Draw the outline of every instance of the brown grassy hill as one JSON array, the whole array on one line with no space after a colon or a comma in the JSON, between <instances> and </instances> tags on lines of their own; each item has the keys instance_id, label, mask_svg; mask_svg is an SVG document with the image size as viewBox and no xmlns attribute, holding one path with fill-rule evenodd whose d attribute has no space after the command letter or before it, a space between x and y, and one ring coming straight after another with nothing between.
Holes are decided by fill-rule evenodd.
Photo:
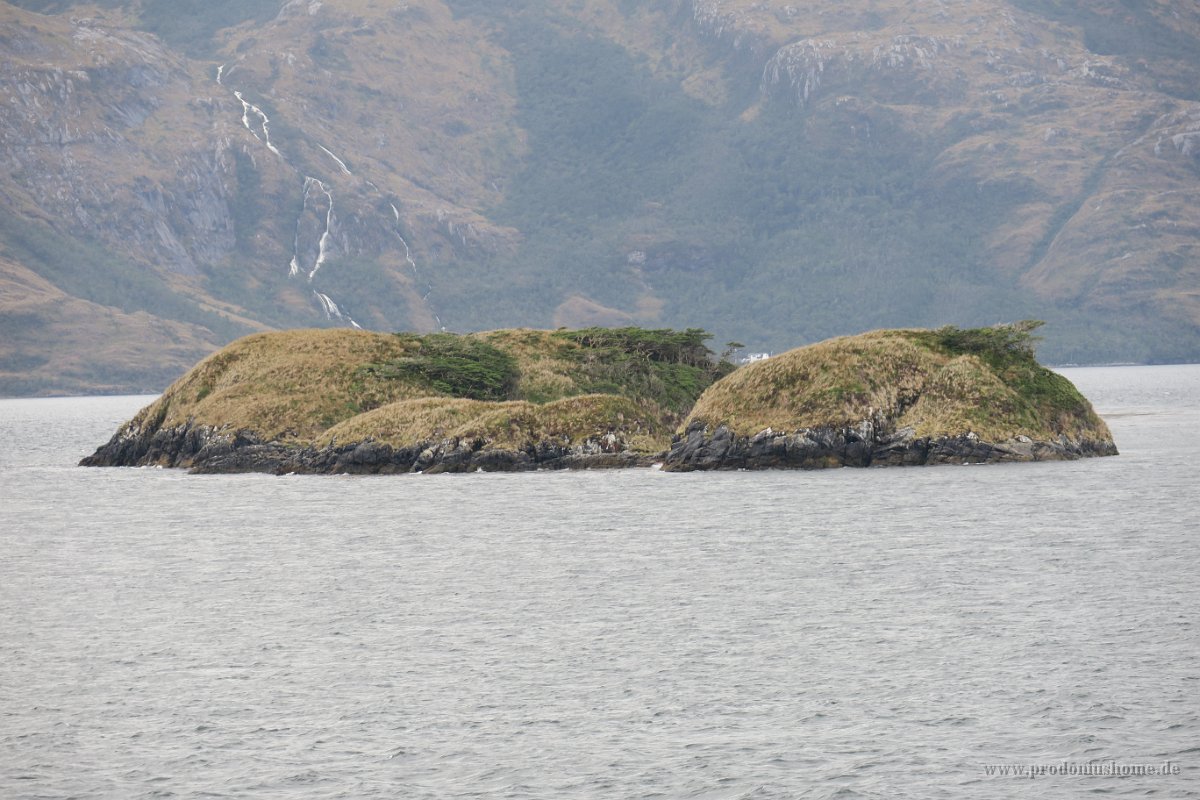
<instances>
[{"instance_id":1,"label":"brown grassy hill","mask_svg":"<svg viewBox=\"0 0 1200 800\"><path fill-rule=\"evenodd\" d=\"M19 282L18 265L80 302L80 329L89 331L94 314L148 315L210 349L255 330L315 325L427 331L536 325L699 325L765 350L870 327L992 323L996 318L1041 317L1053 322L1043 353L1055 361L1195 359L1200 353L1197 199L1200 155L1200 11L1178 4L1064 0L972 0L951 4L681 0L487 3L477 0L216 3L181 17L166 0L106 0L98 6L56 0L0 3L0 194L9 212L0 223L4 276ZM167 334L140 330L138 339L159 348L157 366L96 346L93 378L13 367L0 392L144 388L191 363ZM49 364L68 351L60 337L45 335L36 357ZM31 361L0 340L0 357L13 366Z\"/></svg>"},{"instance_id":2,"label":"brown grassy hill","mask_svg":"<svg viewBox=\"0 0 1200 800\"><path fill-rule=\"evenodd\" d=\"M191 363L212 350L214 344L207 331L200 327L154 316L144 311L128 312L73 297L19 264L0 257L0 304L5 309L0 319L0 338L4 342L0 357L0 383L9 393L31 395L61 392L119 393L133 390L154 391L177 376L181 365Z\"/></svg>"},{"instance_id":3,"label":"brown grassy hill","mask_svg":"<svg viewBox=\"0 0 1200 800\"><path fill-rule=\"evenodd\" d=\"M645 457L666 450L671 430L711 382L730 367L713 361L702 331L625 329L541 330L503 330L468 336L445 334L383 334L352 330L301 330L258 334L238 340L200 362L127 423L89 463L111 465L201 466L213 451L222 457L246 443L273 446L272 455L364 443L421 449L440 442L471 442L474 449L520 451L541 447L576 448L610 439L617 451Z\"/></svg>"},{"instance_id":4,"label":"brown grassy hill","mask_svg":"<svg viewBox=\"0 0 1200 800\"><path fill-rule=\"evenodd\" d=\"M1040 366L1033 357L1030 322L993 328L879 331L803 347L737 370L712 358L703 332L637 329L505 330L467 336L444 334L381 334L349 330L303 330L247 336L200 362L82 463L91 466L167 466L210 472L392 472L635 466L663 457L671 470L1026 461L1116 454L1110 434L1090 405L1065 378Z\"/></svg>"},{"instance_id":5,"label":"brown grassy hill","mask_svg":"<svg viewBox=\"0 0 1200 800\"><path fill-rule=\"evenodd\" d=\"M1067 379L1037 364L1031 353L1004 336L1007 327L972 331L952 329L880 331L836 339L796 349L743 368L713 385L701 396L681 429L699 423L714 428L725 425L738 435L750 436L768 428L783 432L812 428L852 428L867 420L882 420L889 429L911 428L917 437L954 437L970 432L988 441L1002 441L1021 436L1045 441L1059 438L1111 440L1105 424Z\"/></svg>"},{"instance_id":6,"label":"brown grassy hill","mask_svg":"<svg viewBox=\"0 0 1200 800\"><path fill-rule=\"evenodd\" d=\"M1109 431L1088 402L1067 379L1037 364L1029 336L1036 323L1021 323L980 329L888 330L840 338L796 349L739 370L706 389L680 430L663 465L670 471L729 469L864 467L1065 460L1118 454Z\"/></svg>"}]
</instances>

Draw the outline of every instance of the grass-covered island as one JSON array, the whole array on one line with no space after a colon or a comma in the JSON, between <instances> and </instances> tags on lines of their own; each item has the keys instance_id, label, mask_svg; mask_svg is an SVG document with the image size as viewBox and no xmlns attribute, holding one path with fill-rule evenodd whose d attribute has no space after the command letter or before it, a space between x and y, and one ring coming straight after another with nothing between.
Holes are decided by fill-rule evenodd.
<instances>
[{"instance_id":1,"label":"grass-covered island","mask_svg":"<svg viewBox=\"0 0 1200 800\"><path fill-rule=\"evenodd\" d=\"M347 330L306 330L259 334L236 341L195 366L82 463L93 466L169 466L204 472L384 473L643 466L662 461L668 470L856 466L1064 459L1117 453L1107 428L1069 381L1037 364L1031 343L1033 323L988 328L878 331L804 347L737 369L708 349L706 332L639 329L505 330L475 334L386 334Z\"/></svg>"}]
</instances>

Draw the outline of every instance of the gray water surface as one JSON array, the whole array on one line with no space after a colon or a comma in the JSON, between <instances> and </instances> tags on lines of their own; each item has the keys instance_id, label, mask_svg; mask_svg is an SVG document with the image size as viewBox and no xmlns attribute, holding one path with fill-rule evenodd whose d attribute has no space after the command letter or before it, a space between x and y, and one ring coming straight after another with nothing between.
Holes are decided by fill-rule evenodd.
<instances>
[{"instance_id":1,"label":"gray water surface","mask_svg":"<svg viewBox=\"0 0 1200 800\"><path fill-rule=\"evenodd\" d=\"M193 476L170 470L73 467L150 398L0 400L0 797L725 798L1200 797L1200 572L1194 455L1200 451L1200 366L1065 370L1109 420L1122 456L1068 463L810 472L668 474L652 471L364 477ZM1173 765L1180 773L1166 776L1045 775L1021 779L988 776L985 767L1088 763Z\"/></svg>"}]
</instances>

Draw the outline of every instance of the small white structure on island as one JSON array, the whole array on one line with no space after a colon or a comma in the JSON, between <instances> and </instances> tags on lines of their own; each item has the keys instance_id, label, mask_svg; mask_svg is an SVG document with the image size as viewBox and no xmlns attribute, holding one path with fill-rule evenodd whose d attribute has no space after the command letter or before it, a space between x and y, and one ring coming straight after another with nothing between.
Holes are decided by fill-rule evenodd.
<instances>
[{"instance_id":1,"label":"small white structure on island","mask_svg":"<svg viewBox=\"0 0 1200 800\"><path fill-rule=\"evenodd\" d=\"M772 354L765 352L758 353L751 353L740 359L740 364L749 364L769 359Z\"/></svg>"}]
</instances>

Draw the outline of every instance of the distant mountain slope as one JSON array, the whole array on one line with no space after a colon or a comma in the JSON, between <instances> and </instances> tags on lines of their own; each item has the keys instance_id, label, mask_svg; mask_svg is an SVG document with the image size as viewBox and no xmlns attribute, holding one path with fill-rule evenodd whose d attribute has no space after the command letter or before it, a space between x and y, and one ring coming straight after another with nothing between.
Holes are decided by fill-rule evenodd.
<instances>
[{"instance_id":1,"label":"distant mountain slope","mask_svg":"<svg viewBox=\"0 0 1200 800\"><path fill-rule=\"evenodd\" d=\"M316 325L418 330L604 324L696 325L764 350L876 326L978 324L1036 316L1049 320L1042 355L1049 361L1196 360L1200 348L1200 6L1165 2L992 0L938 3L729 0L514 0L215 2L29 0L0 6L0 195L7 211L0 223L0 393L159 388L203 353L251 330ZM59 368L83 354L87 371Z\"/></svg>"}]
</instances>

